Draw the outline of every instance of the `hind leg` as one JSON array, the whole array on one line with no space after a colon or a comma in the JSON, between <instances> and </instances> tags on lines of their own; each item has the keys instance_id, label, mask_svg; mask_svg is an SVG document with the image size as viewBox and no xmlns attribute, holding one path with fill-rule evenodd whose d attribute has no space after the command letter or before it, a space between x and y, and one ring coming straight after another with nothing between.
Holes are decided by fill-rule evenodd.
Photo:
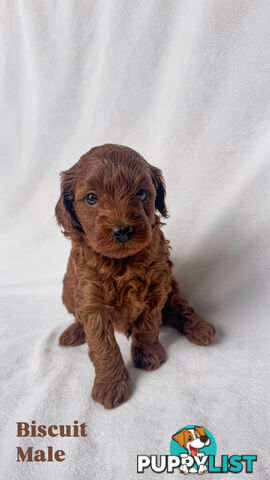
<instances>
[{"instance_id":1,"label":"hind leg","mask_svg":"<svg viewBox=\"0 0 270 480\"><path fill-rule=\"evenodd\" d=\"M63 291L62 298L63 302L67 309L69 313L75 314L75 306L74 293L76 277L72 261L72 257L70 256L67 267L67 271L64 277L63 284ZM85 334L83 325L81 324L75 318L75 322L70 325L59 337L59 345L64 346L76 346L85 343Z\"/></svg>"},{"instance_id":2,"label":"hind leg","mask_svg":"<svg viewBox=\"0 0 270 480\"><path fill-rule=\"evenodd\" d=\"M60 335L59 340L59 345L62 346L76 346L85 343L85 334L83 325L77 321L73 323Z\"/></svg>"},{"instance_id":3,"label":"hind leg","mask_svg":"<svg viewBox=\"0 0 270 480\"><path fill-rule=\"evenodd\" d=\"M210 323L200 318L193 308L189 306L185 300L181 298L176 280L172 277L171 285L172 289L168 296L168 299L162 312L163 320L163 324L172 326L177 329L186 336L189 341L198 345L206 346L211 342L216 332L214 326Z\"/></svg>"}]
</instances>

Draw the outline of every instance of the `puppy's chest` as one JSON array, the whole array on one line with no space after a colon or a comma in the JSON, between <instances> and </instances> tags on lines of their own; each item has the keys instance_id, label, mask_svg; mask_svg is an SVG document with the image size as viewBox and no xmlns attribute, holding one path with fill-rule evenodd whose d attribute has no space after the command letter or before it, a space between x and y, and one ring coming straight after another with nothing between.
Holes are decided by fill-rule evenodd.
<instances>
[{"instance_id":1,"label":"puppy's chest","mask_svg":"<svg viewBox=\"0 0 270 480\"><path fill-rule=\"evenodd\" d=\"M138 272L107 279L104 283L105 287L105 301L110 308L113 307L115 323L115 326L121 328L122 321L132 324L145 309L161 309L164 305L170 290L170 274L168 265L165 261L161 268L157 270L156 268L151 269L151 266L144 268Z\"/></svg>"},{"instance_id":2,"label":"puppy's chest","mask_svg":"<svg viewBox=\"0 0 270 480\"><path fill-rule=\"evenodd\" d=\"M113 306L118 317L124 316L133 319L137 318L140 313L145 309L150 285L150 279L143 275L134 275L134 276L111 278L107 283L107 289L108 295L105 302Z\"/></svg>"}]
</instances>

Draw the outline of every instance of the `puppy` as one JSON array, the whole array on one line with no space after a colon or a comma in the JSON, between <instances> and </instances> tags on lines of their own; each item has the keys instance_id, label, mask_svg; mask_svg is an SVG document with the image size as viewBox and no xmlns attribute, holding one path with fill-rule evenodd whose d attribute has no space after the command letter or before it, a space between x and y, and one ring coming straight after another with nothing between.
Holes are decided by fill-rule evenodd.
<instances>
[{"instance_id":1,"label":"puppy","mask_svg":"<svg viewBox=\"0 0 270 480\"><path fill-rule=\"evenodd\" d=\"M161 171L147 163L144 158L131 148L110 144L92 148L70 169L61 173L61 194L55 210L57 220L65 236L71 239L72 247L63 284L63 301L68 311L74 315L76 321L62 333L58 342L63 346L79 345L87 341L89 348L89 355L95 367L95 378L91 396L107 408L115 407L128 399L130 391L129 378L113 330L119 331L132 338L131 355L135 367L150 371L158 368L165 359L165 352L158 339L160 326L164 323L174 326L196 345L208 345L215 333L214 326L201 319L179 294L177 283L172 274L172 264L169 254L169 243L162 234L160 216L167 217L165 201L165 186Z\"/></svg>"},{"instance_id":2,"label":"puppy","mask_svg":"<svg viewBox=\"0 0 270 480\"><path fill-rule=\"evenodd\" d=\"M204 455L203 453L199 453L199 449L204 447L210 445L210 441L209 437L205 433L204 427L195 426L194 428L189 429L185 429L173 435L172 437L180 446L185 448L189 454L185 456L199 457ZM188 468L186 464L183 464L180 469L184 474L188 474L189 472ZM203 474L207 469L203 464L199 466L198 471L199 474Z\"/></svg>"}]
</instances>

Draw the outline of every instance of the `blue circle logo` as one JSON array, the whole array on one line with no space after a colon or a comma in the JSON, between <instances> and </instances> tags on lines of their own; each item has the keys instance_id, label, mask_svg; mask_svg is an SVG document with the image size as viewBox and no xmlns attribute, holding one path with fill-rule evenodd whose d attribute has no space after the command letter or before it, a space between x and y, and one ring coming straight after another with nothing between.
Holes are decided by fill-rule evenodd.
<instances>
[{"instance_id":1,"label":"blue circle logo","mask_svg":"<svg viewBox=\"0 0 270 480\"><path fill-rule=\"evenodd\" d=\"M188 425L173 433L170 445L170 454L173 455L185 457L192 457L215 456L217 452L216 442L212 434L209 430L202 426L194 425ZM196 472L197 470L196 462L194 462L194 467L190 471Z\"/></svg>"}]
</instances>

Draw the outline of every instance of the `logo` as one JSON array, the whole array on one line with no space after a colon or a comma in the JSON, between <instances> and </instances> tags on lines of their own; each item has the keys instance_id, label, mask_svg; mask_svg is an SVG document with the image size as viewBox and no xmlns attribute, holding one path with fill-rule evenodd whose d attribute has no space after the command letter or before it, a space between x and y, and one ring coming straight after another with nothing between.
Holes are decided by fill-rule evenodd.
<instances>
[{"instance_id":1,"label":"logo","mask_svg":"<svg viewBox=\"0 0 270 480\"><path fill-rule=\"evenodd\" d=\"M217 459L217 445L214 437L210 431L203 426L193 425L188 425L175 432L171 437L170 450L170 455L137 455L137 473L144 473L146 469L150 469L155 473L172 473L176 470L186 475L190 473L202 475L206 472L211 473L253 473L253 463L257 461L257 455L221 455L220 459Z\"/></svg>"},{"instance_id":2,"label":"logo","mask_svg":"<svg viewBox=\"0 0 270 480\"><path fill-rule=\"evenodd\" d=\"M192 473L197 473L201 474L207 471L207 462L209 456L215 456L217 451L215 439L214 438L210 431L201 426L190 425L176 432L172 437L170 448L171 455L178 455L182 460L182 464L179 469L179 470L185 474Z\"/></svg>"}]
</instances>

